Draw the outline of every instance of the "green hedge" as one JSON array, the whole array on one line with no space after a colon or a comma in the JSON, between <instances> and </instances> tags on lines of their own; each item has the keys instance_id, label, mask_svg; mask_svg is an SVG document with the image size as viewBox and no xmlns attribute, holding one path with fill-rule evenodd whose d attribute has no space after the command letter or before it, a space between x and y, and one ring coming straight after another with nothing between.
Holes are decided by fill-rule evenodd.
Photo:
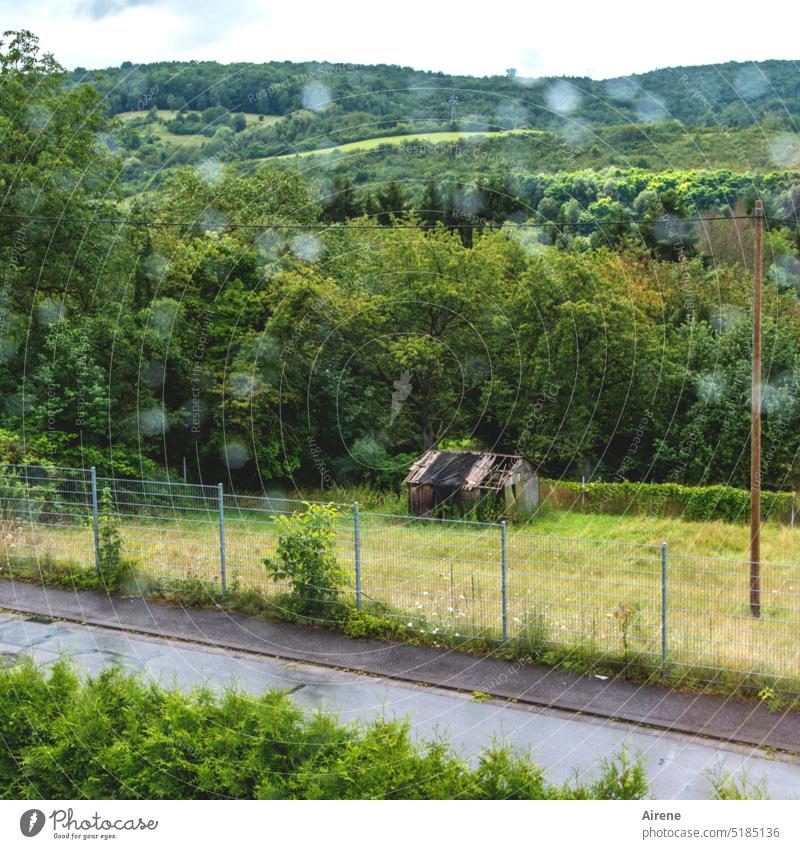
<instances>
[{"instance_id":1,"label":"green hedge","mask_svg":"<svg viewBox=\"0 0 800 849\"><path fill-rule=\"evenodd\" d=\"M595 513L629 513L659 516L676 516L695 521L719 520L736 523L749 522L750 510L750 491L720 485L697 487L671 483L601 482L582 483L565 481L546 481L550 489L549 498L564 506L566 501L572 509ZM793 506L793 492L762 492L762 518L789 522Z\"/></svg>"},{"instance_id":2,"label":"green hedge","mask_svg":"<svg viewBox=\"0 0 800 849\"><path fill-rule=\"evenodd\" d=\"M256 697L230 691L220 695L203 689L190 692L168 691L112 669L84 682L65 661L57 663L46 675L29 661L0 671L0 797L6 799L71 799L310 798L339 799L400 798L446 799L555 798L642 799L649 790L640 760L630 758L624 750L603 765L598 779L587 784L549 785L541 769L525 757L501 746L484 750L472 765L445 742L414 744L407 722L378 720L374 724L342 726L333 715L303 713L284 693L272 692Z\"/></svg>"}]
</instances>

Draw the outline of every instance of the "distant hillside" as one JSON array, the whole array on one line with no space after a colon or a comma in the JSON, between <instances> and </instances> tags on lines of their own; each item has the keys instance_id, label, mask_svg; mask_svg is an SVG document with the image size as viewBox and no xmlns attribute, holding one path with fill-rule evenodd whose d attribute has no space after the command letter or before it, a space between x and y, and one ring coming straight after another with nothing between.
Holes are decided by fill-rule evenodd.
<instances>
[{"instance_id":1,"label":"distant hillside","mask_svg":"<svg viewBox=\"0 0 800 849\"><path fill-rule=\"evenodd\" d=\"M637 168L656 173L698 169L723 170L737 174L764 174L800 168L800 138L786 130L749 127L731 131L723 128L687 128L673 121L659 124L596 127L571 140L557 130L525 130L489 132L451 131L386 135L338 143L332 136L317 138L315 147L280 144L273 134L284 118L246 114L244 131L235 132L226 124L210 123L194 135L171 132L175 113L163 110L158 113L130 113L125 116L121 139L124 143L122 179L126 194L136 194L157 187L176 167L213 161L232 164L244 175L266 160L303 172L307 179L316 176L347 180L356 187L378 186L393 180L420 186L430 180L468 184L540 174L566 173L588 169L596 170Z\"/></svg>"},{"instance_id":2,"label":"distant hillside","mask_svg":"<svg viewBox=\"0 0 800 849\"><path fill-rule=\"evenodd\" d=\"M223 106L226 110L285 116L306 108L321 114L363 113L384 120L386 130L395 122L434 121L450 123L451 97L456 96L456 118L501 128L525 126L541 129L560 125L565 117L574 122L597 124L649 123L671 118L692 126L746 126L762 121L767 114L789 122L800 113L800 69L792 61L769 61L757 63L731 63L667 69L601 81L578 77L522 79L511 70L505 76L481 77L450 75L391 65L360 66L314 62L297 63L285 62L220 64L215 62L161 62L135 66L130 63L100 71L74 70L74 81L95 81L103 92L110 114L149 108L201 111L211 106Z\"/></svg>"},{"instance_id":3,"label":"distant hillside","mask_svg":"<svg viewBox=\"0 0 800 849\"><path fill-rule=\"evenodd\" d=\"M548 173L594 168L641 168L653 171L703 168L765 173L800 166L800 145L794 121L800 113L800 72L792 61L771 61L669 69L604 81L576 78L526 80L513 75L477 78L426 72L395 66L356 66L309 63L224 64L168 62L137 66L128 63L101 72L76 69L70 80L95 82L103 95L107 110L122 121L118 136L124 161L123 181L126 194L138 194L161 182L174 167L211 159L248 166L271 157L305 170L323 166L361 186L394 180L448 179L469 182L501 172ZM325 159L308 160L306 155L322 153Z\"/></svg>"}]
</instances>

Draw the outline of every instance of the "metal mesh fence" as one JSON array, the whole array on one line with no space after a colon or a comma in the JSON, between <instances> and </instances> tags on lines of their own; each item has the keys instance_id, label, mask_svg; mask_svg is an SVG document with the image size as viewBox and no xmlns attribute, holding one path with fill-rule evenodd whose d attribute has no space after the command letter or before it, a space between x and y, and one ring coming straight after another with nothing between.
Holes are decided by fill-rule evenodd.
<instances>
[{"instance_id":1,"label":"metal mesh fence","mask_svg":"<svg viewBox=\"0 0 800 849\"><path fill-rule=\"evenodd\" d=\"M392 619L411 634L443 639L503 640L537 657L549 652L561 660L573 656L704 681L767 681L786 693L800 693L800 566L762 562L761 618L753 618L748 605L749 564L743 561L678 553L661 546L536 535L527 527L360 512L354 504L339 504L335 521L335 552L338 563L352 579L344 592L348 603ZM22 563L34 568L60 562L95 569L97 513L113 514L120 528L125 556L135 562L141 584L193 578L218 589L254 591L274 600L289 588L270 579L263 560L275 554L279 530L275 519L307 510L307 503L285 498L226 493L219 486L96 477L91 470L30 466L0 466L0 576Z\"/></svg>"},{"instance_id":2,"label":"metal mesh fence","mask_svg":"<svg viewBox=\"0 0 800 849\"><path fill-rule=\"evenodd\" d=\"M800 566L761 562L761 617L754 619L749 610L749 562L702 556L693 556L670 552L668 572L669 602L668 614L670 655L692 670L701 680L718 679L732 672L749 677L776 677L789 692L800 692Z\"/></svg>"},{"instance_id":3,"label":"metal mesh fence","mask_svg":"<svg viewBox=\"0 0 800 849\"><path fill-rule=\"evenodd\" d=\"M446 633L456 637L500 639L502 614L500 573L501 543L497 525L361 513L361 586L364 599L380 606L386 614L399 618L409 630L420 630L434 635Z\"/></svg>"},{"instance_id":4,"label":"metal mesh fence","mask_svg":"<svg viewBox=\"0 0 800 849\"><path fill-rule=\"evenodd\" d=\"M661 661L661 547L655 546L577 539L542 537L525 532L509 533L509 636L531 643L545 643L565 650L629 662L643 658L652 666Z\"/></svg>"},{"instance_id":5,"label":"metal mesh fence","mask_svg":"<svg viewBox=\"0 0 800 849\"><path fill-rule=\"evenodd\" d=\"M29 465L0 467L0 534L4 558L38 563L47 560L79 559L94 565L94 552L91 520L92 510L92 491L91 476L89 470Z\"/></svg>"}]
</instances>

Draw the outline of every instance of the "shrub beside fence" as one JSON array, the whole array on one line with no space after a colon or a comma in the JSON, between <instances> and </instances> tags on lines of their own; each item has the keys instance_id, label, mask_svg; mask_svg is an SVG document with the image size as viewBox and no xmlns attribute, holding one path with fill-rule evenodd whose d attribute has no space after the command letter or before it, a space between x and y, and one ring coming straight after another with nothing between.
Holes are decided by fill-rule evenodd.
<instances>
[{"instance_id":1,"label":"shrub beside fence","mask_svg":"<svg viewBox=\"0 0 800 849\"><path fill-rule=\"evenodd\" d=\"M662 546L536 535L528 524L521 526L379 514L359 510L357 504L342 504L331 516L331 539L337 563L347 577L337 590L345 607L394 622L394 633L443 644L503 644L514 653L545 660L628 669L636 672L757 689L768 686L787 694L800 694L800 566L762 563L762 618L751 619L748 608L749 568L747 561L682 554ZM124 561L134 563L136 593L173 583L190 582L209 598L251 592L275 605L285 604L293 576L265 568L265 561L280 555L281 525L274 518L308 511L308 503L288 499L236 495L216 486L95 478L90 470L53 469L33 476L13 466L0 473L1 574L18 574L56 563L70 563L92 575L98 562L97 510L109 509L119 529Z\"/></svg>"}]
</instances>

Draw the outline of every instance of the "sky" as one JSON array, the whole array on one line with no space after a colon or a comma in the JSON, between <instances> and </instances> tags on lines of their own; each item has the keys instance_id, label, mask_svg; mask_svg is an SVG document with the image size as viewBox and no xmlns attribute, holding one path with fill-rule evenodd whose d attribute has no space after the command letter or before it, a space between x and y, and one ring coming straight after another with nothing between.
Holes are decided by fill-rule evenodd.
<instances>
[{"instance_id":1,"label":"sky","mask_svg":"<svg viewBox=\"0 0 800 849\"><path fill-rule=\"evenodd\" d=\"M798 16L795 6L783 0L762 0L753 15L742 6L728 5L723 16L719 4L700 0L672 0L668 3L648 3L641 0L607 0L603 2L559 2L536 0L462 0L458 3L424 0L327 0L37 0L0 0L3 30L27 28L40 37L42 48L52 53L66 68L93 68L161 60L203 60L259 62L277 60L402 64L419 69L478 75L502 74L512 66L523 76L576 75L604 79L668 66L719 63L731 60L799 59L800 51L794 26L776 26L776 20L788 23Z\"/></svg>"}]
</instances>

